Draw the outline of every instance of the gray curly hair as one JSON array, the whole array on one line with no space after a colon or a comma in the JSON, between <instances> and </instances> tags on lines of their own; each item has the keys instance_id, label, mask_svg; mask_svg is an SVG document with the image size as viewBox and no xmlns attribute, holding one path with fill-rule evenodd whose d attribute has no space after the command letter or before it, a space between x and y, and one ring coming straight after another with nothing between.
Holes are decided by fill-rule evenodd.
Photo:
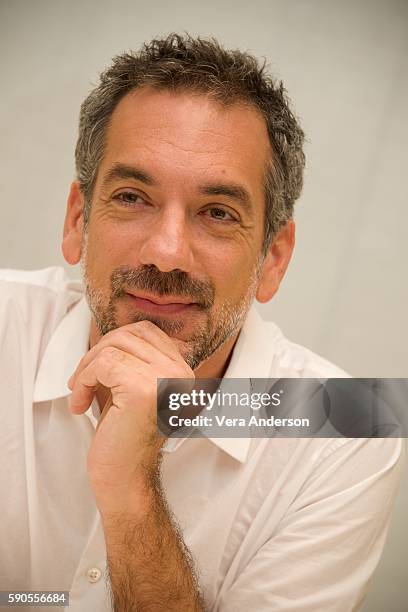
<instances>
[{"instance_id":1,"label":"gray curly hair","mask_svg":"<svg viewBox=\"0 0 408 612\"><path fill-rule=\"evenodd\" d=\"M142 86L175 91L191 91L204 94L225 105L240 102L251 105L261 113L267 125L272 153L265 175L265 208L263 254L265 255L273 238L281 227L293 216L294 203L301 193L305 160L303 149L304 133L290 107L290 102L281 81L275 81L266 71L266 62L262 64L250 54L236 50L226 50L215 40L173 33L162 39L156 39L144 44L140 51L121 54L115 57L111 65L101 75L99 85L90 93L81 106L78 138L75 153L77 178L85 200L84 213L84 224L86 229L89 218L92 195L99 166L103 158L106 134L110 118L117 104L129 92Z\"/></svg>"}]
</instances>

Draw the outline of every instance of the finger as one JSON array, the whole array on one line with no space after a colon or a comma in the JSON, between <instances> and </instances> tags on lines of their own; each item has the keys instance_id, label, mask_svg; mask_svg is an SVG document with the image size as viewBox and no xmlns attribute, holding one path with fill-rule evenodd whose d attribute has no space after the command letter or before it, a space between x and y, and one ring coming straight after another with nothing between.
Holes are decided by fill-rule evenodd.
<instances>
[{"instance_id":1,"label":"finger","mask_svg":"<svg viewBox=\"0 0 408 612\"><path fill-rule=\"evenodd\" d=\"M113 400L112 395L113 394L109 393L109 396L102 410L97 424L96 429L97 430L105 417L108 411L113 404Z\"/></svg>"},{"instance_id":2,"label":"finger","mask_svg":"<svg viewBox=\"0 0 408 612\"><path fill-rule=\"evenodd\" d=\"M105 347L95 358L91 363L78 374L73 387L70 402L70 408L73 413L82 413L86 411L91 404L98 385L102 385L112 390L112 394L116 394L115 403L122 390L124 395L128 395L131 390L137 383L140 376L145 376L146 372L142 369L150 366L125 352L113 347Z\"/></svg>"},{"instance_id":3,"label":"finger","mask_svg":"<svg viewBox=\"0 0 408 612\"><path fill-rule=\"evenodd\" d=\"M91 349L84 356L79 363L76 369L68 381L68 387L72 389L76 379L80 372L91 363L94 358L106 347L111 346L128 353L134 356L148 364L155 363L161 364L169 358L151 344L142 338L131 333L129 329L120 328L114 331L117 333L111 332L107 334Z\"/></svg>"},{"instance_id":4,"label":"finger","mask_svg":"<svg viewBox=\"0 0 408 612\"><path fill-rule=\"evenodd\" d=\"M148 342L170 358L180 362L180 361L184 361L176 342L165 333L165 332L152 322L147 320L137 322L123 327L129 328L129 331Z\"/></svg>"}]
</instances>

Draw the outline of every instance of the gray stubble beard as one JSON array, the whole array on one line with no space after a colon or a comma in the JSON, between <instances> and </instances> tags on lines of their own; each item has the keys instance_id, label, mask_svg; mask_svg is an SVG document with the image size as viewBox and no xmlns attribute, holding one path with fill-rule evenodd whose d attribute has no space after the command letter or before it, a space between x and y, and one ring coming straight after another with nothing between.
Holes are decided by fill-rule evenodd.
<instances>
[{"instance_id":1,"label":"gray stubble beard","mask_svg":"<svg viewBox=\"0 0 408 612\"><path fill-rule=\"evenodd\" d=\"M260 257L251 275L248 289L239 302L233 303L228 300L222 303L216 321L212 310L210 294L212 289L210 284L188 280L188 287L196 289L193 293L197 297L201 284L206 297L202 306L202 311L207 313L205 324L187 340L183 340L184 344L180 349L182 355L188 365L194 370L212 355L232 336L241 329L256 292L262 261ZM107 306L104 306L104 299L101 291L92 287L87 270L87 239L84 237L84 246L81 258L81 267L87 303L94 317L99 334L104 335L119 327L115 307L115 301L125 294L123 290L124 280L136 280L142 273L144 281L151 285L150 281L152 277L146 276L146 271L133 270L127 267L121 267L114 270L111 276L111 295ZM182 331L184 324L183 320L169 321L139 312L132 315L132 320L128 323L134 323L144 320L150 320L170 336L174 335ZM157 284L157 272L154 284L162 295L166 295L166 290L171 288L171 284L166 281L161 286ZM160 273L163 279L169 279L172 273ZM174 293L179 294L180 283Z\"/></svg>"}]
</instances>

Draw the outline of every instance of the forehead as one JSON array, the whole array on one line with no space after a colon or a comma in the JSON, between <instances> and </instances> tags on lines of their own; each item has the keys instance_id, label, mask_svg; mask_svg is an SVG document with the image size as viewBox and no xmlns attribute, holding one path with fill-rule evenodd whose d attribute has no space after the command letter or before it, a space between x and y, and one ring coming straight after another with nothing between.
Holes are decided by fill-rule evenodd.
<instances>
[{"instance_id":1,"label":"forehead","mask_svg":"<svg viewBox=\"0 0 408 612\"><path fill-rule=\"evenodd\" d=\"M265 169L271 153L266 123L261 114L256 109L240 103L234 103L226 106L203 95L183 92L160 91L149 88L141 88L128 94L119 102L112 115L107 131L104 159L101 166L110 167L113 163L136 164L147 164L149 171L162 178L182 179L186 184L215 176L240 180L253 192L263 192Z\"/></svg>"}]
</instances>

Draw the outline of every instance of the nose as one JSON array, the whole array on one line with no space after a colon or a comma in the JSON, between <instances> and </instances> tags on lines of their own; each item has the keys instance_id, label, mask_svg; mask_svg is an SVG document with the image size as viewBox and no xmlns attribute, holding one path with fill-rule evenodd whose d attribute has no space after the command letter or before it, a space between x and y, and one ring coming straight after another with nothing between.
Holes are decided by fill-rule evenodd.
<instances>
[{"instance_id":1,"label":"nose","mask_svg":"<svg viewBox=\"0 0 408 612\"><path fill-rule=\"evenodd\" d=\"M193 255L190 231L185 211L181 207L173 206L169 206L166 210L162 210L153 221L143 242L139 255L140 262L145 265L149 265L153 264L161 271L166 272L177 270L181 270L187 272L191 272L193 267Z\"/></svg>"}]
</instances>

